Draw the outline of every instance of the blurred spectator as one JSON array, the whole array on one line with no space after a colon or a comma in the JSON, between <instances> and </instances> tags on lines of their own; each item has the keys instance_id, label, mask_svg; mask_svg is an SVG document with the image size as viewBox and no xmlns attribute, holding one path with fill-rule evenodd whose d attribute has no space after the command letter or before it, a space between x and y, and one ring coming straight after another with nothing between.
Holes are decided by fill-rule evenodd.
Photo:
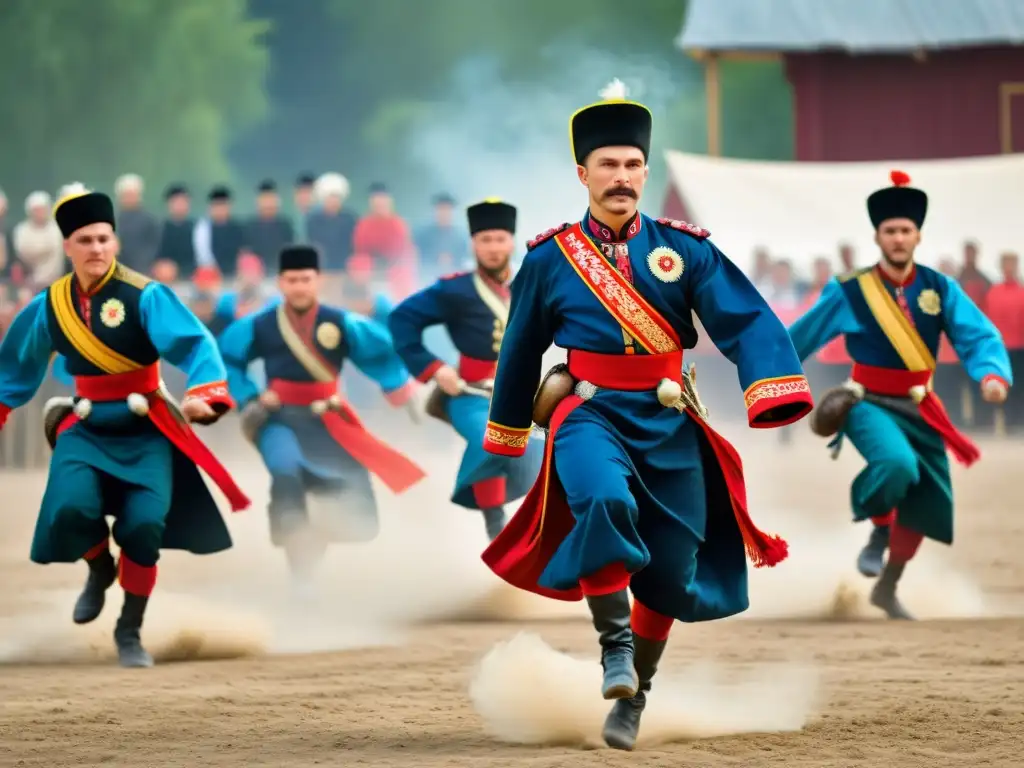
<instances>
[{"instance_id":1,"label":"blurred spectator","mask_svg":"<svg viewBox=\"0 0 1024 768\"><path fill-rule=\"evenodd\" d=\"M396 300L410 294L416 287L416 275L414 249L407 224L394 210L393 198L384 183L374 183L369 189L369 213L357 223L353 238L354 251L368 254L373 260L376 268L386 269L390 293Z\"/></svg>"},{"instance_id":2,"label":"blurred spectator","mask_svg":"<svg viewBox=\"0 0 1024 768\"><path fill-rule=\"evenodd\" d=\"M801 303L799 293L794 279L791 262L781 258L772 265L770 279L767 289L762 294L771 307L788 323L795 321L795 313L799 311Z\"/></svg>"},{"instance_id":3,"label":"blurred spectator","mask_svg":"<svg viewBox=\"0 0 1024 768\"><path fill-rule=\"evenodd\" d=\"M215 310L222 283L222 278L215 266L200 266L195 271L192 277L192 289L188 296L188 306L201 321L209 327L215 323Z\"/></svg>"},{"instance_id":4,"label":"blurred spectator","mask_svg":"<svg viewBox=\"0 0 1024 768\"><path fill-rule=\"evenodd\" d=\"M937 267L937 271L944 275L957 279L957 267L955 261L949 256L940 257Z\"/></svg>"},{"instance_id":5,"label":"blurred spectator","mask_svg":"<svg viewBox=\"0 0 1024 768\"><path fill-rule=\"evenodd\" d=\"M65 273L65 255L63 249L63 237L58 226L52 217L53 201L48 193L41 191L36 191L29 195L25 204L27 218L15 227L13 235L14 256L23 271L24 279L30 286L41 289Z\"/></svg>"},{"instance_id":6,"label":"blurred spectator","mask_svg":"<svg viewBox=\"0 0 1024 768\"><path fill-rule=\"evenodd\" d=\"M115 193L118 209L116 215L117 232L121 245L119 259L124 265L141 273L148 274L156 258L160 243L161 229L158 219L142 207L144 184L142 178L135 174L124 174L115 181Z\"/></svg>"},{"instance_id":7,"label":"blurred spectator","mask_svg":"<svg viewBox=\"0 0 1024 768\"><path fill-rule=\"evenodd\" d=\"M256 254L247 254L239 257L234 290L228 290L221 293L215 307L213 320L209 325L211 331L218 335L233 321L254 312L267 305L273 296L273 292L265 289L265 281L266 273L264 263Z\"/></svg>"},{"instance_id":8,"label":"blurred spectator","mask_svg":"<svg viewBox=\"0 0 1024 768\"><path fill-rule=\"evenodd\" d=\"M750 276L750 280L762 295L766 295L771 289L771 276L772 260L767 250L763 247L759 247L754 250L752 269Z\"/></svg>"},{"instance_id":9,"label":"blurred spectator","mask_svg":"<svg viewBox=\"0 0 1024 768\"><path fill-rule=\"evenodd\" d=\"M385 325L392 308L392 303L386 294L376 289L374 264L370 256L363 254L354 254L350 259L342 287L343 307Z\"/></svg>"},{"instance_id":10,"label":"blurred spectator","mask_svg":"<svg viewBox=\"0 0 1024 768\"><path fill-rule=\"evenodd\" d=\"M847 243L840 243L838 254L841 272L845 274L856 270L856 261L854 249Z\"/></svg>"},{"instance_id":11,"label":"blurred spectator","mask_svg":"<svg viewBox=\"0 0 1024 768\"><path fill-rule=\"evenodd\" d=\"M434 218L432 222L419 228L415 235L415 246L418 254L420 271L424 280L431 281L445 274L465 268L470 253L468 234L463 227L454 225L454 199L448 193L442 193L433 198Z\"/></svg>"},{"instance_id":12,"label":"blurred spectator","mask_svg":"<svg viewBox=\"0 0 1024 768\"><path fill-rule=\"evenodd\" d=\"M1010 356L1012 370L1016 378L1024 376L1024 287L1021 283L1019 259L1017 253L1007 252L1000 257L1001 282L991 287L986 297L985 312L1000 331ZM1024 427L1024 383L1011 388L1004 410L1007 427Z\"/></svg>"},{"instance_id":13,"label":"blurred spectator","mask_svg":"<svg viewBox=\"0 0 1024 768\"><path fill-rule=\"evenodd\" d=\"M180 274L190 275L196 268L195 250L193 241L196 224L190 213L191 200L187 187L182 184L171 184L165 191L164 196L166 204L166 217L162 225L160 244L158 250L158 257L175 263Z\"/></svg>"},{"instance_id":14,"label":"blurred spectator","mask_svg":"<svg viewBox=\"0 0 1024 768\"><path fill-rule=\"evenodd\" d=\"M338 272L344 270L353 248L353 238L357 225L355 216L343 207L350 194L350 186L348 180L339 173L324 173L315 183L315 195L318 207L310 212L307 219L307 235L309 242L318 246L321 251L323 270L330 272Z\"/></svg>"},{"instance_id":15,"label":"blurred spectator","mask_svg":"<svg viewBox=\"0 0 1024 768\"><path fill-rule=\"evenodd\" d=\"M296 212L296 234L297 242L307 242L309 238L307 228L308 218L313 209L315 201L315 175L305 171L297 177L293 191L293 201Z\"/></svg>"},{"instance_id":16,"label":"blurred spectator","mask_svg":"<svg viewBox=\"0 0 1024 768\"><path fill-rule=\"evenodd\" d=\"M985 297L991 286L991 281L978 269L979 253L977 242L969 241L964 244L963 252L964 264L958 279L965 293L980 307L984 307Z\"/></svg>"},{"instance_id":17,"label":"blurred spectator","mask_svg":"<svg viewBox=\"0 0 1024 768\"><path fill-rule=\"evenodd\" d=\"M208 195L208 214L196 223L193 241L197 267L215 267L222 276L229 277L234 275L238 258L246 247L244 227L232 215L232 194L229 188L220 184L211 189Z\"/></svg>"},{"instance_id":18,"label":"blurred spectator","mask_svg":"<svg viewBox=\"0 0 1024 768\"><path fill-rule=\"evenodd\" d=\"M57 202L61 201L67 197L74 195L82 194L88 191L87 187L81 182L75 181L64 185L58 190L56 198Z\"/></svg>"},{"instance_id":19,"label":"blurred spectator","mask_svg":"<svg viewBox=\"0 0 1024 768\"><path fill-rule=\"evenodd\" d=\"M296 241L293 225L281 212L281 203L276 184L272 179L262 181L257 190L256 207L257 213L247 224L246 244L248 249L260 259L264 265L276 267L278 255L284 246Z\"/></svg>"},{"instance_id":20,"label":"blurred spectator","mask_svg":"<svg viewBox=\"0 0 1024 768\"><path fill-rule=\"evenodd\" d=\"M168 259L160 258L155 261L152 268L151 273L154 280L165 285L171 286L177 282L179 275L179 267L175 261Z\"/></svg>"}]
</instances>

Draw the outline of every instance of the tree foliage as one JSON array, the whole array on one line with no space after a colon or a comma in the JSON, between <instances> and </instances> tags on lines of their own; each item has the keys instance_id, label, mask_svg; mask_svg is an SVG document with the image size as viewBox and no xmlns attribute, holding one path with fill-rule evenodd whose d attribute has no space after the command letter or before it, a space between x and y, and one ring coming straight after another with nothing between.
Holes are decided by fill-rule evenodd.
<instances>
[{"instance_id":1,"label":"tree foliage","mask_svg":"<svg viewBox=\"0 0 1024 768\"><path fill-rule=\"evenodd\" d=\"M246 0L176 0L167 3L132 0L4 0L0 5L0 124L6 150L0 157L0 176L8 190L52 189L76 179L98 188L107 188L120 172L137 172L154 185L178 178L198 184L228 179L230 171L224 159L224 146L244 127L259 119L267 109L262 85L268 56L261 39L267 23L246 18Z\"/></svg>"}]
</instances>

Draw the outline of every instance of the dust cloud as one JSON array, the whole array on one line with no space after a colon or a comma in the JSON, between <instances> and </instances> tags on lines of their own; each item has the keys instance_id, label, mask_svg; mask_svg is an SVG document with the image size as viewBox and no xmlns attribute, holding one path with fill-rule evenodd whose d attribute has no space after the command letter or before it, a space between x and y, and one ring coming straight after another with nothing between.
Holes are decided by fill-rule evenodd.
<instances>
[{"instance_id":1,"label":"dust cloud","mask_svg":"<svg viewBox=\"0 0 1024 768\"><path fill-rule=\"evenodd\" d=\"M470 687L470 698L489 735L507 742L525 744L557 744L596 747L603 745L601 727L611 705L599 696L601 669L596 660L582 660L556 651L536 635L522 633L494 647L479 663ZM812 667L796 663L763 665L736 677L710 665L695 666L681 674L657 676L642 721L638 747L667 742L753 732L780 732L801 730L813 716L821 703L819 677Z\"/></svg>"}]
</instances>

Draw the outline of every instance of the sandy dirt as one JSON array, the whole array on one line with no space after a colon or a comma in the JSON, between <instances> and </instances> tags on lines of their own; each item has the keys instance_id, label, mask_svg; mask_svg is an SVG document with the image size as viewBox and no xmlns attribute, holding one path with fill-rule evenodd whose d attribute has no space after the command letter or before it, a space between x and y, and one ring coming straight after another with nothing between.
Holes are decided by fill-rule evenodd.
<instances>
[{"instance_id":1,"label":"sandy dirt","mask_svg":"<svg viewBox=\"0 0 1024 768\"><path fill-rule=\"evenodd\" d=\"M110 632L120 603L114 590L106 612L93 626L75 627L69 617L84 566L35 566L27 561L28 544L45 477L40 473L0 474L0 766L359 766L503 765L560 766L624 765L642 759L651 766L901 766L1020 765L1024 734L1024 520L1020 491L1021 443L983 443L984 459L970 471L955 469L958 542L953 549L927 543L906 579L904 601L923 619L915 623L886 623L865 601L870 582L856 575L852 561L868 529L849 525L846 488L860 461L850 448L834 463L821 442L800 427L791 446L780 446L775 435L726 426L746 460L753 512L763 527L786 535L793 553L786 564L751 574L752 609L744 617L707 625L676 626L644 723L641 751L632 755L596 747L606 704L600 700L596 642L582 605L544 601L498 585L477 558L485 543L482 521L446 502L460 444L439 425L409 426L389 418L384 430L434 473L423 485L396 499L382 490L382 535L371 545L333 549L313 599L297 603L288 592L282 560L266 543L265 476L252 449L235 440L231 421L205 433L258 502L251 511L230 517L236 548L208 559L167 553L143 638L159 662L153 670L121 670L114 665Z\"/></svg>"}]
</instances>

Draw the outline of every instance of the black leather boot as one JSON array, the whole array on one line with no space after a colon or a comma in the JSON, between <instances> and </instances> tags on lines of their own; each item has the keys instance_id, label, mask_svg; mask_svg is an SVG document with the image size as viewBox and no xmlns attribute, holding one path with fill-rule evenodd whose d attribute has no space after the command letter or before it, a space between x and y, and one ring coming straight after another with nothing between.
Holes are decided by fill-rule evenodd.
<instances>
[{"instance_id":1,"label":"black leather boot","mask_svg":"<svg viewBox=\"0 0 1024 768\"><path fill-rule=\"evenodd\" d=\"M114 632L114 638L118 653L119 662L122 667L135 668L152 667L154 662L151 656L142 646L140 633L146 608L148 603L148 597L132 594L126 592L124 596L124 602L121 614L117 622Z\"/></svg>"},{"instance_id":2,"label":"black leather boot","mask_svg":"<svg viewBox=\"0 0 1024 768\"><path fill-rule=\"evenodd\" d=\"M878 576L882 570L886 552L889 546L890 534L890 529L888 525L874 526L867 543L861 551L858 557L857 564L858 571L866 577L873 578Z\"/></svg>"},{"instance_id":3,"label":"black leather boot","mask_svg":"<svg viewBox=\"0 0 1024 768\"><path fill-rule=\"evenodd\" d=\"M604 699L626 699L635 696L638 690L638 680L634 665L633 636L630 623L631 609L628 594L625 589L615 593L599 596L587 596L587 600L602 650L602 666L604 670L602 692Z\"/></svg>"},{"instance_id":4,"label":"black leather boot","mask_svg":"<svg viewBox=\"0 0 1024 768\"><path fill-rule=\"evenodd\" d=\"M487 534L489 540L493 541L503 529L506 523L506 515L503 507L495 507L482 510Z\"/></svg>"},{"instance_id":5,"label":"black leather boot","mask_svg":"<svg viewBox=\"0 0 1024 768\"><path fill-rule=\"evenodd\" d=\"M889 619L899 620L913 620L913 616L903 607L896 594L897 586L905 568L906 563L895 563L890 560L885 565L878 580L872 590L870 597L871 604L885 611Z\"/></svg>"},{"instance_id":6,"label":"black leather boot","mask_svg":"<svg viewBox=\"0 0 1024 768\"><path fill-rule=\"evenodd\" d=\"M646 694L650 691L653 677L657 670L658 664L668 641L652 641L634 634L634 662L639 682L639 689L636 695L630 698L620 699L615 702L604 724L603 737L609 747L624 750L632 750L636 744L641 716L646 704Z\"/></svg>"},{"instance_id":7,"label":"black leather boot","mask_svg":"<svg viewBox=\"0 0 1024 768\"><path fill-rule=\"evenodd\" d=\"M105 604L106 591L116 580L117 570L113 555L108 551L88 561L88 576L82 591L76 601L73 611L73 621L77 624L86 624L95 620L101 613Z\"/></svg>"}]
</instances>

